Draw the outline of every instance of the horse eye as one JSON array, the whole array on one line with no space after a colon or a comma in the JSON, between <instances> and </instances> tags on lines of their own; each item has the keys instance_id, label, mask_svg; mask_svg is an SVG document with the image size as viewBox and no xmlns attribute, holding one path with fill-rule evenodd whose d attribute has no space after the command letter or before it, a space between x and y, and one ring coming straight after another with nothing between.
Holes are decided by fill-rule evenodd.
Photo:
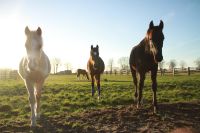
<instances>
[{"instance_id":1,"label":"horse eye","mask_svg":"<svg viewBox=\"0 0 200 133\"><path fill-rule=\"evenodd\" d=\"M42 45L40 43L37 48L40 49L41 49Z\"/></svg>"},{"instance_id":2,"label":"horse eye","mask_svg":"<svg viewBox=\"0 0 200 133\"><path fill-rule=\"evenodd\" d=\"M28 50L31 48L27 45L25 45L25 48Z\"/></svg>"}]
</instances>

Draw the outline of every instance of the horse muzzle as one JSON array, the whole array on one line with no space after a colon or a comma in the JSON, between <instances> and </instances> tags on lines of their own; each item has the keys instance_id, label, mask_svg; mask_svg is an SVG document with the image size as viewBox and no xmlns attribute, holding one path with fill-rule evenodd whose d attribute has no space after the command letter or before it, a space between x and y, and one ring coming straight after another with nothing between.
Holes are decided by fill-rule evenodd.
<instances>
[{"instance_id":1,"label":"horse muzzle","mask_svg":"<svg viewBox=\"0 0 200 133\"><path fill-rule=\"evenodd\" d=\"M163 56L162 55L160 56L156 56L156 60L157 62L161 62L163 60Z\"/></svg>"},{"instance_id":2,"label":"horse muzzle","mask_svg":"<svg viewBox=\"0 0 200 133\"><path fill-rule=\"evenodd\" d=\"M38 64L37 63L35 60L32 60L28 62L28 67L29 71L36 71L37 69Z\"/></svg>"}]
</instances>

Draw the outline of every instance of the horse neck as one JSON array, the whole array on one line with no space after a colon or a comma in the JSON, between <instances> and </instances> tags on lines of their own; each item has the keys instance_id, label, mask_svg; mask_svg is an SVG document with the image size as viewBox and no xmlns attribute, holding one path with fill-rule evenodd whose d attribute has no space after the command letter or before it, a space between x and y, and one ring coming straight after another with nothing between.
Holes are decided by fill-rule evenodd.
<instances>
[{"instance_id":1,"label":"horse neck","mask_svg":"<svg viewBox=\"0 0 200 133\"><path fill-rule=\"evenodd\" d=\"M142 43L140 43L142 48L144 49L145 53L147 53L151 54L149 41L146 37L140 42Z\"/></svg>"}]
</instances>

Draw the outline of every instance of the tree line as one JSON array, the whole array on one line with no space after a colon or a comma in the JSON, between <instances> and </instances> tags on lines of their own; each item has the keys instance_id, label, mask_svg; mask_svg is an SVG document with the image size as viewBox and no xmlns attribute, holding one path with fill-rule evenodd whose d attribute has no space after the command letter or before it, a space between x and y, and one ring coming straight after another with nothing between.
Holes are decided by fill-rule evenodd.
<instances>
[{"instance_id":1,"label":"tree line","mask_svg":"<svg viewBox=\"0 0 200 133\"><path fill-rule=\"evenodd\" d=\"M111 58L107 61L106 66L106 71L111 74L114 73L116 73L116 71L128 71L130 70L129 65L129 57L121 57L117 60L114 60L114 58ZM159 62L158 66L160 70L168 68L166 69L172 70L178 66L178 64L183 71L187 66L187 64L184 60L178 61L174 59L169 60L168 62L164 60L161 62ZM56 57L52 59L51 58L52 73L58 73L59 67L64 66L65 69L68 70L72 70L73 68L70 62L68 62L62 63L60 58L56 58ZM199 69L200 69L200 57L194 61L194 63L196 68Z\"/></svg>"}]
</instances>

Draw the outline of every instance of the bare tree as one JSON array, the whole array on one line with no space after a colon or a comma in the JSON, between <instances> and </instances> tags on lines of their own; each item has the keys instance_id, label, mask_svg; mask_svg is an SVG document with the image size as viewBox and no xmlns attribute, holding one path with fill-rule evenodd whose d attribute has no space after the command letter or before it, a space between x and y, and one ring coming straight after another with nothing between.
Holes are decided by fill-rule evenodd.
<instances>
[{"instance_id":1,"label":"bare tree","mask_svg":"<svg viewBox=\"0 0 200 133\"><path fill-rule=\"evenodd\" d=\"M129 68L129 58L127 57L122 57L120 58L119 58L118 62L120 66L121 69L128 70Z\"/></svg>"},{"instance_id":2,"label":"bare tree","mask_svg":"<svg viewBox=\"0 0 200 133\"><path fill-rule=\"evenodd\" d=\"M56 62L55 64L54 58L50 60L51 64L51 69L53 72L53 74L55 74Z\"/></svg>"},{"instance_id":3,"label":"bare tree","mask_svg":"<svg viewBox=\"0 0 200 133\"><path fill-rule=\"evenodd\" d=\"M64 64L66 70L71 70L72 68L72 67L71 63L67 62Z\"/></svg>"},{"instance_id":4,"label":"bare tree","mask_svg":"<svg viewBox=\"0 0 200 133\"><path fill-rule=\"evenodd\" d=\"M182 60L180 62L180 66L183 71L186 66L186 62Z\"/></svg>"},{"instance_id":5,"label":"bare tree","mask_svg":"<svg viewBox=\"0 0 200 133\"><path fill-rule=\"evenodd\" d=\"M158 64L161 74L162 77L164 74L164 67L165 61L163 59L162 61L158 63Z\"/></svg>"},{"instance_id":6,"label":"bare tree","mask_svg":"<svg viewBox=\"0 0 200 133\"><path fill-rule=\"evenodd\" d=\"M51 64L53 69L53 73L56 74L58 72L58 68L61 64L61 60L60 59L55 57L55 59L54 57L51 61Z\"/></svg>"},{"instance_id":7,"label":"bare tree","mask_svg":"<svg viewBox=\"0 0 200 133\"><path fill-rule=\"evenodd\" d=\"M175 59L173 59L169 61L169 69L173 70L176 66L177 64Z\"/></svg>"},{"instance_id":8,"label":"bare tree","mask_svg":"<svg viewBox=\"0 0 200 133\"><path fill-rule=\"evenodd\" d=\"M162 61L158 63L159 69L161 69L159 70L164 69L164 67L165 61L163 59Z\"/></svg>"},{"instance_id":9,"label":"bare tree","mask_svg":"<svg viewBox=\"0 0 200 133\"><path fill-rule=\"evenodd\" d=\"M195 63L197 68L200 69L200 57L198 58L193 62Z\"/></svg>"},{"instance_id":10,"label":"bare tree","mask_svg":"<svg viewBox=\"0 0 200 133\"><path fill-rule=\"evenodd\" d=\"M113 69L112 71L114 62L113 58L112 58L108 60L108 66L110 69L110 74L112 74Z\"/></svg>"}]
</instances>

